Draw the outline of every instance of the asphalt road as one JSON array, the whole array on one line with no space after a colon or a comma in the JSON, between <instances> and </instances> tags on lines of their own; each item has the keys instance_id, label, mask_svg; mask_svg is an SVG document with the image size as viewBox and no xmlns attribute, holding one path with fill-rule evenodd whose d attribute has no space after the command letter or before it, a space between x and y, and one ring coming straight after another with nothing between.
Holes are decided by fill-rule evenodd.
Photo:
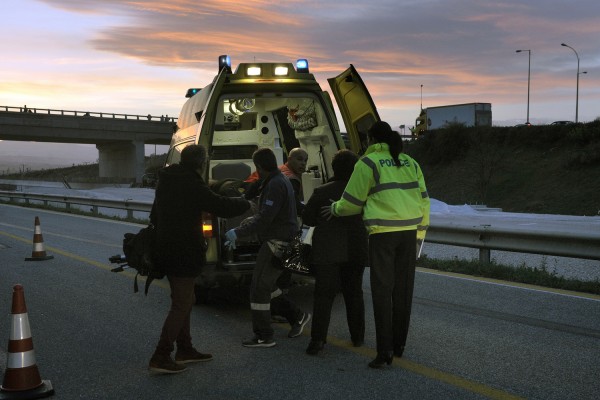
<instances>
[{"instance_id":1,"label":"asphalt road","mask_svg":"<svg viewBox=\"0 0 600 400\"><path fill-rule=\"evenodd\" d=\"M214 354L215 360L190 366L183 374L166 376L148 374L147 365L169 305L169 293L164 281L154 282L148 296L133 293L133 273L111 273L107 257L120 252L122 233L139 230L138 225L4 205L0 205L0 311L0 373L4 376L13 286L18 283L24 286L37 364L43 379L52 381L56 399L176 398L181 399L486 399L596 399L600 389L600 297L421 270L417 273L411 326L404 358L395 360L392 366L383 370L368 369L367 364L375 355L375 337L367 269L364 283L367 318L366 346L351 348L341 297L335 304L326 351L314 358L304 353L309 340L308 330L298 338L288 339L286 324L276 325L277 346L267 349L243 349L241 340L251 336L250 315L245 293L227 293L210 304L195 307L192 316L192 335L198 349ZM40 218L45 250L55 258L45 261L24 261L31 256L35 215ZM300 284L292 289L291 296L308 310L312 307L312 284Z\"/></svg>"}]
</instances>

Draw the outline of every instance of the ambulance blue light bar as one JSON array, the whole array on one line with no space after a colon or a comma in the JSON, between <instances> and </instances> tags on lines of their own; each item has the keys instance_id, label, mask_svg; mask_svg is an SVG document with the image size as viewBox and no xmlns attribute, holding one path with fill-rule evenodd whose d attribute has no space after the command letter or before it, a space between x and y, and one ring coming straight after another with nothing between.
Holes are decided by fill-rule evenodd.
<instances>
[{"instance_id":1,"label":"ambulance blue light bar","mask_svg":"<svg viewBox=\"0 0 600 400\"><path fill-rule=\"evenodd\" d=\"M228 71L231 71L231 61L230 56L226 55L223 55L219 56L218 67L219 65L219 73L223 68L227 68Z\"/></svg>"},{"instance_id":2,"label":"ambulance blue light bar","mask_svg":"<svg viewBox=\"0 0 600 400\"><path fill-rule=\"evenodd\" d=\"M307 59L298 59L296 63L296 69L298 73L308 73L309 71L309 67Z\"/></svg>"},{"instance_id":3,"label":"ambulance blue light bar","mask_svg":"<svg viewBox=\"0 0 600 400\"><path fill-rule=\"evenodd\" d=\"M202 90L200 89L202 88L189 88L187 91L186 96L184 97L189 98L193 96Z\"/></svg>"}]
</instances>

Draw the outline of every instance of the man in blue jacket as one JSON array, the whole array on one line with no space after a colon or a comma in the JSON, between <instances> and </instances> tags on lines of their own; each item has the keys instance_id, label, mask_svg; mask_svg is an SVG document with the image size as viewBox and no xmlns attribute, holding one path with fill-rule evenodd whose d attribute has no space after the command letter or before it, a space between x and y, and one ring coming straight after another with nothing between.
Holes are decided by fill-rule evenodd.
<instances>
[{"instance_id":1,"label":"man in blue jacket","mask_svg":"<svg viewBox=\"0 0 600 400\"><path fill-rule=\"evenodd\" d=\"M276 157L272 150L268 148L260 148L253 155L253 161L262 183L260 188L259 209L250 221L227 232L226 236L229 246L235 248L235 242L238 236L247 236L256 234L262 243L257 256L256 265L253 273L250 291L250 297L254 337L245 341L241 344L246 347L272 347L276 344L273 339L274 331L271 325L271 299L282 295L277 303L282 309L277 313L285 316L288 320L295 321L288 336L293 337L300 335L304 327L312 317L291 303L276 285L278 277L282 274L281 263L281 258L285 249L298 230L297 217L294 191L288 178L278 169Z\"/></svg>"}]
</instances>

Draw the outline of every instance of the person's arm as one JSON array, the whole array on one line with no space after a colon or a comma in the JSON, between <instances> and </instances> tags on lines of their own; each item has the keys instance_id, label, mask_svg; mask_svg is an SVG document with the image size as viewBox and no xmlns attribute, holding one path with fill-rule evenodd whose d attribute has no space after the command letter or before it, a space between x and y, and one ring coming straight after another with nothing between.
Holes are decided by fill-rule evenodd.
<instances>
[{"instance_id":1,"label":"person's arm","mask_svg":"<svg viewBox=\"0 0 600 400\"><path fill-rule=\"evenodd\" d=\"M364 158L355 164L354 170L340 200L331 204L330 211L333 216L341 216L356 215L361 213L368 196L370 190L374 183L373 173L371 167L366 164L364 160L371 160Z\"/></svg>"},{"instance_id":2,"label":"person's arm","mask_svg":"<svg viewBox=\"0 0 600 400\"><path fill-rule=\"evenodd\" d=\"M219 217L228 218L240 215L247 211L251 205L248 200L241 198L229 197L216 194L206 186L202 186L198 193L199 199L198 204L202 204L204 209L202 210L214 214Z\"/></svg>"},{"instance_id":3,"label":"person's arm","mask_svg":"<svg viewBox=\"0 0 600 400\"><path fill-rule=\"evenodd\" d=\"M421 222L417 228L417 237L420 241L425 239L426 231L428 229L430 222L430 199L426 187L424 177L421 170L419 165L415 162L417 173L417 179L419 184L419 188L421 193L421 207L423 218Z\"/></svg>"},{"instance_id":4,"label":"person's arm","mask_svg":"<svg viewBox=\"0 0 600 400\"><path fill-rule=\"evenodd\" d=\"M253 234L259 234L269 228L273 220L281 208L287 192L285 186L271 181L271 183L266 185L261 196L261 201L258 212L252 218L249 223L243 225L236 228L235 229L237 236L247 236Z\"/></svg>"}]
</instances>

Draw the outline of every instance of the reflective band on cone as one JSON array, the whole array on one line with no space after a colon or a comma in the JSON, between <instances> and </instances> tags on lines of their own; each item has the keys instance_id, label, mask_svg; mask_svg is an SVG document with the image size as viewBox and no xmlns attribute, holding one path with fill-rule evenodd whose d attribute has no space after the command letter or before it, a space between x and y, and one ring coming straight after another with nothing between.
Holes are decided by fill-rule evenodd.
<instances>
[{"instance_id":1,"label":"reflective band on cone","mask_svg":"<svg viewBox=\"0 0 600 400\"><path fill-rule=\"evenodd\" d=\"M13 289L12 318L12 323L8 346L8 350L7 365L2 385L0 387L0 400L9 399L35 399L49 396L55 393L50 381L41 379L36 363L31 333L24 296L23 286L16 284Z\"/></svg>"},{"instance_id":2,"label":"reflective band on cone","mask_svg":"<svg viewBox=\"0 0 600 400\"><path fill-rule=\"evenodd\" d=\"M38 217L36 215L35 220L35 226L33 240L33 245L32 256L24 259L27 261L37 261L53 259L54 257L51 255L47 255L44 247L43 238L41 231L40 222Z\"/></svg>"}]
</instances>

